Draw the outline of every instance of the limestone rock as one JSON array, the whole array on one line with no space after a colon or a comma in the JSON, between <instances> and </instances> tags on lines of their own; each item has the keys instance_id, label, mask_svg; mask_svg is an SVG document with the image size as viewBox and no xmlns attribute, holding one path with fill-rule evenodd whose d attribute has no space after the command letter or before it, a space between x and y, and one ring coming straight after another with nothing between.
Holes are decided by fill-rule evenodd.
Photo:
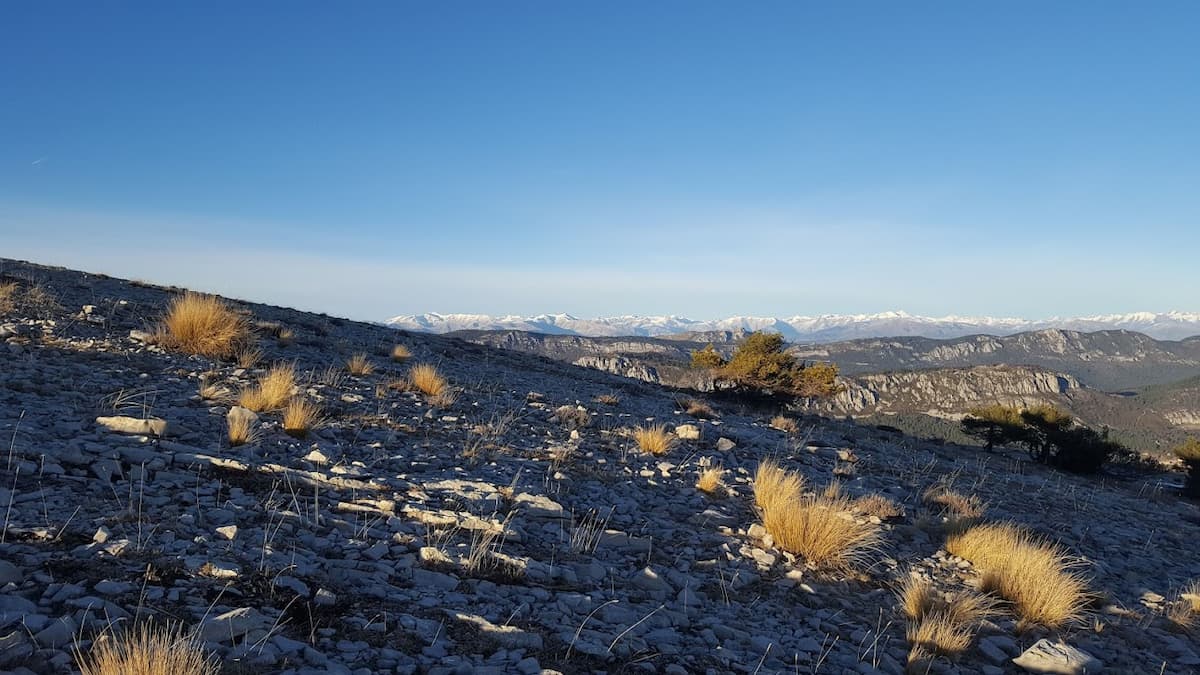
<instances>
[{"instance_id":1,"label":"limestone rock","mask_svg":"<svg viewBox=\"0 0 1200 675\"><path fill-rule=\"evenodd\" d=\"M138 435L166 436L168 427L166 421L158 418L139 418L124 416L103 416L95 418L97 424L114 432Z\"/></svg>"},{"instance_id":2,"label":"limestone rock","mask_svg":"<svg viewBox=\"0 0 1200 675\"><path fill-rule=\"evenodd\" d=\"M1067 675L1093 675L1103 670L1103 663L1088 653L1064 643L1041 639L1012 662L1029 672L1044 674Z\"/></svg>"}]
</instances>

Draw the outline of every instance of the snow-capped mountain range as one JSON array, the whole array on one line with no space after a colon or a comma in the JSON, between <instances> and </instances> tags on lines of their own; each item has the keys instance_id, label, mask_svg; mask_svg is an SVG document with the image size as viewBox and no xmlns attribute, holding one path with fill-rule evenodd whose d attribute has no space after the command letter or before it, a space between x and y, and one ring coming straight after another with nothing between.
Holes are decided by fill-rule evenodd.
<instances>
[{"instance_id":1,"label":"snow-capped mountain range","mask_svg":"<svg viewBox=\"0 0 1200 675\"><path fill-rule=\"evenodd\" d=\"M902 336L916 336L945 339L975 334L1009 335L1021 332L1054 328L1087 332L1119 329L1143 333L1157 339L1176 340L1200 334L1200 313L1176 312L1146 312L1038 320L984 317L923 317L900 311L873 314L798 316L783 318L738 316L716 320L694 320L676 316L624 316L590 319L581 319L568 314L545 314L534 316L500 316L432 313L396 316L384 322L394 328L424 332L443 333L461 330L517 330L542 333L590 336L658 336L684 332L762 330L779 332L790 342L829 342L862 338Z\"/></svg>"}]
</instances>

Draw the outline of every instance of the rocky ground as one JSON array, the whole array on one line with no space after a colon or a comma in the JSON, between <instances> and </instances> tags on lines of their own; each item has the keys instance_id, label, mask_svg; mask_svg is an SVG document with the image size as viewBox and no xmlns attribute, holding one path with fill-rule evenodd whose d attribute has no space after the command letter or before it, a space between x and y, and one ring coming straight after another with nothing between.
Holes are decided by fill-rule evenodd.
<instances>
[{"instance_id":1,"label":"rocky ground","mask_svg":"<svg viewBox=\"0 0 1200 675\"><path fill-rule=\"evenodd\" d=\"M24 300L0 318L0 670L23 673L72 672L72 645L85 649L99 629L146 614L192 624L229 673L488 673L591 672L902 673L908 648L893 588L910 573L928 576L943 590L961 589L977 580L970 564L945 553L941 506L923 503L924 490L941 480L988 503L986 518L1019 522L1062 543L1078 556L1098 596L1087 620L1061 631L1018 630L1004 613L985 623L975 644L960 659L935 661L936 673L1022 673L1011 659L1045 637L1096 656L1112 673L1191 673L1200 668L1198 638L1165 616L1182 587L1200 576L1200 510L1177 496L1178 474L1148 472L1084 479L1030 464L1021 455L930 443L837 421L809 419L792 435L767 426L772 412L718 405L719 418L698 420L681 411L675 393L608 374L464 342L250 303L237 303L262 323L260 363L249 367L167 352L146 340L173 292L139 283L3 260L0 281L16 279ZM836 478L848 495L883 494L903 506L903 515L880 522L883 544L860 571L822 573L767 545L753 504L751 478L760 459L770 456L805 475L817 490ZM229 397L279 360L296 364L302 390L321 406L326 421L305 440L284 434L276 412L260 415L254 442L232 448L226 436ZM419 394L386 386L416 363L435 364L458 390L455 402L434 407ZM681 441L664 456L641 454L626 430L650 422L676 428ZM703 467L723 466L725 487L712 497L694 487ZM355 378L344 371L346 357L364 350L375 365L375 373ZM404 364L387 357L398 342L414 353ZM281 328L295 332L290 342L275 339Z\"/></svg>"}]
</instances>

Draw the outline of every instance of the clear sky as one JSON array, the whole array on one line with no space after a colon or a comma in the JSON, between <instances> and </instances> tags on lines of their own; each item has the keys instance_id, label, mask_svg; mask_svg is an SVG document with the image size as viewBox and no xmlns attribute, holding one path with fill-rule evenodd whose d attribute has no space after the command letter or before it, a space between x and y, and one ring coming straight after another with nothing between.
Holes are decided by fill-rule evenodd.
<instances>
[{"instance_id":1,"label":"clear sky","mask_svg":"<svg viewBox=\"0 0 1200 675\"><path fill-rule=\"evenodd\" d=\"M418 312L677 314L698 318L907 310L916 313L1045 316L1200 308L1200 4L1193 2L438 2L206 2L0 4L0 254L368 319Z\"/></svg>"}]
</instances>

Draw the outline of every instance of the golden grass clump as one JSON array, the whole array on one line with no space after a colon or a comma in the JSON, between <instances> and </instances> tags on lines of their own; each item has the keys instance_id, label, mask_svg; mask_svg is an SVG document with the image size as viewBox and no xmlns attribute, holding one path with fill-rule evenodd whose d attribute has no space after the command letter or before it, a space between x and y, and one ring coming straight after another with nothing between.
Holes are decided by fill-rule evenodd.
<instances>
[{"instance_id":1,"label":"golden grass clump","mask_svg":"<svg viewBox=\"0 0 1200 675\"><path fill-rule=\"evenodd\" d=\"M856 498L852 503L855 510L866 515L876 517L882 520L888 520L904 516L904 510L890 498L876 492Z\"/></svg>"},{"instance_id":2,"label":"golden grass clump","mask_svg":"<svg viewBox=\"0 0 1200 675\"><path fill-rule=\"evenodd\" d=\"M594 402L604 405L615 406L619 404L621 399L615 394L607 393L609 394L602 394L594 398Z\"/></svg>"},{"instance_id":3,"label":"golden grass clump","mask_svg":"<svg viewBox=\"0 0 1200 675\"><path fill-rule=\"evenodd\" d=\"M365 353L354 353L346 362L346 368L349 373L354 376L368 376L374 372L374 366Z\"/></svg>"},{"instance_id":4,"label":"golden grass clump","mask_svg":"<svg viewBox=\"0 0 1200 675\"><path fill-rule=\"evenodd\" d=\"M438 372L435 366L428 364L420 364L411 368L409 375L409 381L412 387L429 397L437 398L446 394L449 387L447 380Z\"/></svg>"},{"instance_id":5,"label":"golden grass clump","mask_svg":"<svg viewBox=\"0 0 1200 675\"><path fill-rule=\"evenodd\" d=\"M784 432L790 434L794 434L798 433L799 429L797 422L793 419L782 415L776 415L769 422L770 427Z\"/></svg>"},{"instance_id":6,"label":"golden grass clump","mask_svg":"<svg viewBox=\"0 0 1200 675\"><path fill-rule=\"evenodd\" d=\"M722 493L718 492L723 486L723 479L724 469L719 466L708 468L702 471L696 484L696 488L703 492L712 496L717 496Z\"/></svg>"},{"instance_id":7,"label":"golden grass clump","mask_svg":"<svg viewBox=\"0 0 1200 675\"><path fill-rule=\"evenodd\" d=\"M633 437L639 448L643 452L655 455L662 455L668 453L674 446L676 442L675 436L666 430L666 425L657 424L644 427L640 425L633 430Z\"/></svg>"},{"instance_id":8,"label":"golden grass clump","mask_svg":"<svg viewBox=\"0 0 1200 675\"><path fill-rule=\"evenodd\" d=\"M293 364L274 364L259 380L257 384L242 391L238 401L239 405L256 412L281 409L291 398L295 385L295 372Z\"/></svg>"},{"instance_id":9,"label":"golden grass clump","mask_svg":"<svg viewBox=\"0 0 1200 675\"><path fill-rule=\"evenodd\" d=\"M293 437L302 439L307 437L308 433L320 422L320 407L302 397L298 396L292 399L283 410L282 425L284 432Z\"/></svg>"},{"instance_id":10,"label":"golden grass clump","mask_svg":"<svg viewBox=\"0 0 1200 675\"><path fill-rule=\"evenodd\" d=\"M391 351L391 360L398 363L406 361L412 357L412 353L409 348L402 344L396 344Z\"/></svg>"},{"instance_id":11,"label":"golden grass clump","mask_svg":"<svg viewBox=\"0 0 1200 675\"><path fill-rule=\"evenodd\" d=\"M901 585L897 593L901 602L901 606L907 619L912 620L917 620L929 613L934 609L939 600L937 593L932 584L927 578L922 577L910 576Z\"/></svg>"},{"instance_id":12,"label":"golden grass clump","mask_svg":"<svg viewBox=\"0 0 1200 675\"><path fill-rule=\"evenodd\" d=\"M251 344L245 344L238 349L235 355L235 360L239 368L249 369L254 367L260 362L264 355L262 350Z\"/></svg>"},{"instance_id":13,"label":"golden grass clump","mask_svg":"<svg viewBox=\"0 0 1200 675\"><path fill-rule=\"evenodd\" d=\"M763 525L779 548L801 556L812 566L820 568L846 569L859 565L867 554L878 546L880 537L877 527L868 522L860 522L851 515L852 508L849 500L843 497L831 499L813 496L800 496L778 502L763 511Z\"/></svg>"},{"instance_id":14,"label":"golden grass clump","mask_svg":"<svg viewBox=\"0 0 1200 675\"><path fill-rule=\"evenodd\" d=\"M16 305L15 298L18 286L16 282L5 282L0 284L0 315L6 314L14 309Z\"/></svg>"},{"instance_id":15,"label":"golden grass clump","mask_svg":"<svg viewBox=\"0 0 1200 675\"><path fill-rule=\"evenodd\" d=\"M804 496L804 479L798 473L787 471L768 459L760 463L754 478L755 503L762 509L763 525L779 548L801 556L813 567L844 569L856 566L879 544L879 529L869 522L861 522L854 518L852 502L841 494L840 486L835 483L828 485L821 496Z\"/></svg>"},{"instance_id":16,"label":"golden grass clump","mask_svg":"<svg viewBox=\"0 0 1200 675\"><path fill-rule=\"evenodd\" d=\"M976 496L972 495L968 496L952 490L946 485L939 483L929 487L922 495L922 499L926 504L937 505L941 506L956 516L964 518L980 518L986 510L986 504Z\"/></svg>"},{"instance_id":17,"label":"golden grass clump","mask_svg":"<svg viewBox=\"0 0 1200 675\"><path fill-rule=\"evenodd\" d=\"M898 592L901 606L908 621L906 638L910 645L909 661L909 672L924 672L933 655L956 656L969 648L981 621L995 612L995 601L991 598L973 593L961 593L947 598L936 591L930 581L924 578L910 577L901 586Z\"/></svg>"},{"instance_id":18,"label":"golden grass clump","mask_svg":"<svg viewBox=\"0 0 1200 675\"><path fill-rule=\"evenodd\" d=\"M86 655L76 647L75 658L82 675L217 675L221 669L215 658L205 654L193 635L175 624L155 625L143 623L122 633L101 635L93 644Z\"/></svg>"},{"instance_id":19,"label":"golden grass clump","mask_svg":"<svg viewBox=\"0 0 1200 675\"><path fill-rule=\"evenodd\" d=\"M981 591L993 592L1012 603L1015 612L1025 624L1035 624L1056 628L1081 618L1085 607L1091 599L1084 575L1070 570L1074 565L1062 547L1041 540L1018 526L1006 523L976 525L963 532L948 537L945 549L952 554L971 561L981 576Z\"/></svg>"},{"instance_id":20,"label":"golden grass clump","mask_svg":"<svg viewBox=\"0 0 1200 675\"><path fill-rule=\"evenodd\" d=\"M1176 627L1185 631L1189 631L1193 629L1200 618L1200 581L1195 581L1181 591L1178 598L1170 606L1167 611L1167 617Z\"/></svg>"},{"instance_id":21,"label":"golden grass clump","mask_svg":"<svg viewBox=\"0 0 1200 675\"><path fill-rule=\"evenodd\" d=\"M759 464L755 474L753 485L755 501L756 505L765 511L784 501L799 497L803 492L805 484L803 476L797 473L787 471L770 459L765 459Z\"/></svg>"},{"instance_id":22,"label":"golden grass clump","mask_svg":"<svg viewBox=\"0 0 1200 675\"><path fill-rule=\"evenodd\" d=\"M231 358L248 341L251 333L249 322L237 313L223 299L190 291L171 300L157 335L157 341L165 347L179 351L211 358Z\"/></svg>"},{"instance_id":23,"label":"golden grass clump","mask_svg":"<svg viewBox=\"0 0 1200 675\"><path fill-rule=\"evenodd\" d=\"M296 335L294 330L290 328L280 328L276 335L277 344L281 347L289 346L294 340Z\"/></svg>"},{"instance_id":24,"label":"golden grass clump","mask_svg":"<svg viewBox=\"0 0 1200 675\"><path fill-rule=\"evenodd\" d=\"M256 439L257 434L251 417L247 415L232 415L227 417L227 435L229 443L231 447L237 447L251 442Z\"/></svg>"},{"instance_id":25,"label":"golden grass clump","mask_svg":"<svg viewBox=\"0 0 1200 675\"><path fill-rule=\"evenodd\" d=\"M677 402L680 408L689 416L699 419L711 419L718 416L716 412L710 405L703 401L692 398L686 398Z\"/></svg>"}]
</instances>

